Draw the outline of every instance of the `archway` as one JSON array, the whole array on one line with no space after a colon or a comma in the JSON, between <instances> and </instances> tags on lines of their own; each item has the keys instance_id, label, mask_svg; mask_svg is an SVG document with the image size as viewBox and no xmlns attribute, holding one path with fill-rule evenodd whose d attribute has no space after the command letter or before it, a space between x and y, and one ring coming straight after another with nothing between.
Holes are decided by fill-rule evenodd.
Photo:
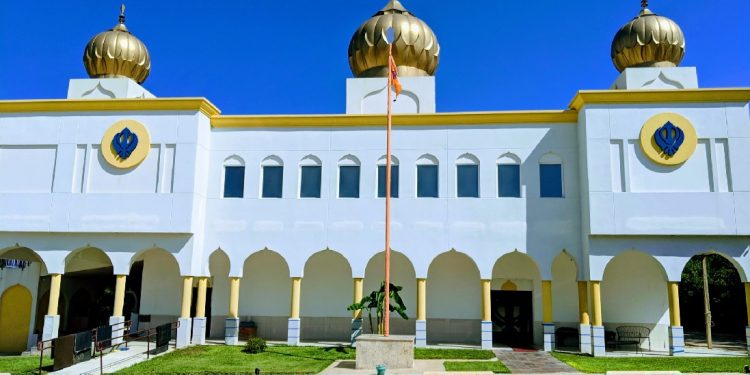
<instances>
[{"instance_id":1,"label":"archway","mask_svg":"<svg viewBox=\"0 0 750 375\"><path fill-rule=\"evenodd\" d=\"M44 316L47 312L48 301L49 297L44 295L49 289L49 280L46 266L37 253L27 247L14 247L0 250L0 261L4 264L0 269L0 295L10 288L19 285L25 287L31 294L31 307L26 317L27 321L26 329L27 335L30 331L41 336L44 320ZM61 295L61 307L64 299ZM24 317L18 315L19 319Z\"/></svg>"},{"instance_id":2,"label":"archway","mask_svg":"<svg viewBox=\"0 0 750 375\"><path fill-rule=\"evenodd\" d=\"M438 255L431 263L428 269L426 294L427 336L428 342L479 344L481 340L480 333L481 288L479 271L474 261L466 254L453 250Z\"/></svg>"},{"instance_id":3,"label":"archway","mask_svg":"<svg viewBox=\"0 0 750 375\"><path fill-rule=\"evenodd\" d=\"M131 265L130 273L127 278L126 287L126 307L133 306L130 315L131 322L138 330L147 329L165 323L173 322L178 318L181 306L182 288L182 280L179 265L173 254L161 248L151 248L140 252L134 256ZM127 308L124 313L128 320Z\"/></svg>"},{"instance_id":4,"label":"archway","mask_svg":"<svg viewBox=\"0 0 750 375\"><path fill-rule=\"evenodd\" d=\"M225 319L228 315L229 311L229 283L230 259L224 251L218 249L212 253L209 259L209 270L211 277L211 295L210 306L207 310L208 325L207 330L209 337L214 338L224 338L225 332Z\"/></svg>"},{"instance_id":5,"label":"archway","mask_svg":"<svg viewBox=\"0 0 750 375\"><path fill-rule=\"evenodd\" d=\"M290 311L291 289L290 272L286 260L279 254L270 250L261 250L250 255L245 261L243 267L243 276L240 283L239 315L241 320L253 320L257 325L257 335L267 339L287 340L287 324Z\"/></svg>"},{"instance_id":6,"label":"archway","mask_svg":"<svg viewBox=\"0 0 750 375\"><path fill-rule=\"evenodd\" d=\"M352 273L350 265L344 256L337 252L330 250L323 250L311 256L306 262L302 281L300 314L302 320L300 337L305 340L331 340L346 341L350 340L351 330L351 312L345 309L352 303Z\"/></svg>"},{"instance_id":7,"label":"archway","mask_svg":"<svg viewBox=\"0 0 750 375\"><path fill-rule=\"evenodd\" d=\"M402 291L399 293L407 309L407 315L411 321L404 320L397 314L392 314L390 321L390 332L393 334L402 334L415 335L415 325L412 319L416 319L416 275L412 264L408 258L401 252L391 251L391 283L395 285L403 287ZM367 264L364 281L364 296L375 290L379 290L384 278L384 267L385 259L384 252L380 252L372 257ZM369 322L363 324L363 331L369 333L370 331ZM363 322L367 321L367 312L363 312ZM373 315L373 322L376 320ZM374 309L372 314L375 315Z\"/></svg>"},{"instance_id":8,"label":"archway","mask_svg":"<svg viewBox=\"0 0 750 375\"><path fill-rule=\"evenodd\" d=\"M27 349L29 338L29 332L32 304L32 294L27 288L19 284L17 284L4 291L0 297L0 331L3 337L0 341L0 353L21 353Z\"/></svg>"},{"instance_id":9,"label":"archway","mask_svg":"<svg viewBox=\"0 0 750 375\"><path fill-rule=\"evenodd\" d=\"M643 340L641 346L646 349L650 346L651 350L668 351L669 347L668 333L669 321L668 295L666 273L660 263L652 256L644 252L629 250L619 254L609 261L604 271L601 286L601 298L603 319L605 330L616 331L617 326L632 325L647 327L650 331L649 340Z\"/></svg>"},{"instance_id":10,"label":"archway","mask_svg":"<svg viewBox=\"0 0 750 375\"><path fill-rule=\"evenodd\" d=\"M568 327L577 331L579 327L578 292L577 294L578 283L577 279L578 271L576 261L571 255L566 252L561 252L554 260L552 264L552 293L553 317L556 327ZM559 337L556 343L556 347L564 347L579 348L578 335L563 336Z\"/></svg>"},{"instance_id":11,"label":"archway","mask_svg":"<svg viewBox=\"0 0 750 375\"><path fill-rule=\"evenodd\" d=\"M96 328L97 326L109 324L109 318L112 314L114 299L114 280L112 263L109 258L102 250L92 247L85 247L72 252L65 258L65 272L62 277L61 294L70 302L65 310L61 310L60 328L62 333L73 333Z\"/></svg>"},{"instance_id":12,"label":"archway","mask_svg":"<svg viewBox=\"0 0 750 375\"><path fill-rule=\"evenodd\" d=\"M500 257L495 263L492 273L491 311L493 325L493 342L514 347L531 347L534 342L541 342L541 325L542 315L541 281L539 269L535 261L527 254L515 251Z\"/></svg>"}]
</instances>

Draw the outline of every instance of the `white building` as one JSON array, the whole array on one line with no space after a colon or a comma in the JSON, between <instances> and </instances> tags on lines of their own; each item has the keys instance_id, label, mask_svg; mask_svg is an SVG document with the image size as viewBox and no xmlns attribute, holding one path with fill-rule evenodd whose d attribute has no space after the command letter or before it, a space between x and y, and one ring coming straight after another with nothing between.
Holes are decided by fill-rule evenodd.
<instances>
[{"instance_id":1,"label":"white building","mask_svg":"<svg viewBox=\"0 0 750 375\"><path fill-rule=\"evenodd\" d=\"M392 279L401 287L410 320L392 317L392 332L416 335L416 344L447 343L554 346L554 329L567 326L580 330L581 351L604 355L604 331L623 325L647 326L652 350L683 351L677 288L684 265L694 255L715 251L731 261L745 283L750 245L750 88L700 89L695 68L677 67L684 53L684 37L676 24L645 9L619 32L613 43L613 60L621 74L610 90L577 92L565 110L436 113L434 75L440 54L437 39L428 27L393 0L355 33L349 51L354 78L347 79L346 115L223 115L205 98L156 98L140 85L146 78L151 64L146 47L120 24L90 41L84 59L90 79L71 79L67 99L0 101L0 257L5 268L0 271L0 352L22 351L40 340L106 323L138 319L140 328L180 319L178 344L201 343L210 335L236 344L239 320L256 321L259 336L296 343L302 340L348 340L359 324L345 308L358 296L380 287L383 269L384 202L380 175L384 162L387 53L383 27L394 26L396 38L394 52L404 90L395 103L393 161L399 168L392 206ZM127 38L129 49L112 49Z\"/></svg>"}]
</instances>

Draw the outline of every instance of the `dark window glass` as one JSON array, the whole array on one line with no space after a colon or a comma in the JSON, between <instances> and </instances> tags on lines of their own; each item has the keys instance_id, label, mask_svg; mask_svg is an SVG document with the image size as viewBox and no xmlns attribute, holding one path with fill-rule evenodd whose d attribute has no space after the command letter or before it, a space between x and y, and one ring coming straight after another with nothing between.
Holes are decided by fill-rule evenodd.
<instances>
[{"instance_id":1,"label":"dark window glass","mask_svg":"<svg viewBox=\"0 0 750 375\"><path fill-rule=\"evenodd\" d=\"M263 166L263 175L262 198L282 198L283 174L283 166Z\"/></svg>"},{"instance_id":2,"label":"dark window glass","mask_svg":"<svg viewBox=\"0 0 750 375\"><path fill-rule=\"evenodd\" d=\"M562 178L562 166L559 164L540 164L540 197L563 197Z\"/></svg>"},{"instance_id":3,"label":"dark window glass","mask_svg":"<svg viewBox=\"0 0 750 375\"><path fill-rule=\"evenodd\" d=\"M224 187L224 197L229 198L242 198L244 190L244 180L245 166L225 166Z\"/></svg>"},{"instance_id":4,"label":"dark window glass","mask_svg":"<svg viewBox=\"0 0 750 375\"><path fill-rule=\"evenodd\" d=\"M321 188L321 166L303 166L301 169L300 196L302 198L320 198Z\"/></svg>"},{"instance_id":5,"label":"dark window glass","mask_svg":"<svg viewBox=\"0 0 750 375\"><path fill-rule=\"evenodd\" d=\"M398 165L391 165L391 198L398 198L399 182L399 169ZM378 166L378 198L384 198L386 194L386 182L385 184L386 176L386 166Z\"/></svg>"},{"instance_id":6,"label":"dark window glass","mask_svg":"<svg viewBox=\"0 0 750 375\"><path fill-rule=\"evenodd\" d=\"M339 185L339 197L344 198L359 198L360 166L340 166Z\"/></svg>"},{"instance_id":7,"label":"dark window glass","mask_svg":"<svg viewBox=\"0 0 750 375\"><path fill-rule=\"evenodd\" d=\"M417 197L431 197L438 198L438 166L434 165L417 165Z\"/></svg>"},{"instance_id":8,"label":"dark window glass","mask_svg":"<svg viewBox=\"0 0 750 375\"><path fill-rule=\"evenodd\" d=\"M498 197L520 197L520 166L512 164L502 164L498 166Z\"/></svg>"},{"instance_id":9,"label":"dark window glass","mask_svg":"<svg viewBox=\"0 0 750 375\"><path fill-rule=\"evenodd\" d=\"M457 165L457 197L472 197L479 198L479 165Z\"/></svg>"}]
</instances>

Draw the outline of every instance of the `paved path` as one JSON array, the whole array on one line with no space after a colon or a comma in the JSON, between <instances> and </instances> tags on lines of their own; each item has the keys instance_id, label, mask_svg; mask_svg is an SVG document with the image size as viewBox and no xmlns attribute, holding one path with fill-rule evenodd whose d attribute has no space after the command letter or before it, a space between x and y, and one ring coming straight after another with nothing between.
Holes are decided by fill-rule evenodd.
<instances>
[{"instance_id":1,"label":"paved path","mask_svg":"<svg viewBox=\"0 0 750 375\"><path fill-rule=\"evenodd\" d=\"M129 343L129 350L125 351L116 350L103 356L103 371L106 373L111 373L146 360L146 350L147 346L145 342L134 341ZM98 356L90 360L76 364L70 367L54 372L48 374L63 375L80 375L82 374L91 375L100 373L100 360ZM168 348L168 352L174 350L173 340ZM150 348L153 349L153 343L151 343ZM151 355L152 359L156 355Z\"/></svg>"},{"instance_id":2,"label":"paved path","mask_svg":"<svg viewBox=\"0 0 750 375\"><path fill-rule=\"evenodd\" d=\"M501 362L505 364L512 373L523 373L527 374L538 373L577 373L577 371L568 365L558 360L546 352L524 352L502 351L495 351L496 356Z\"/></svg>"}]
</instances>

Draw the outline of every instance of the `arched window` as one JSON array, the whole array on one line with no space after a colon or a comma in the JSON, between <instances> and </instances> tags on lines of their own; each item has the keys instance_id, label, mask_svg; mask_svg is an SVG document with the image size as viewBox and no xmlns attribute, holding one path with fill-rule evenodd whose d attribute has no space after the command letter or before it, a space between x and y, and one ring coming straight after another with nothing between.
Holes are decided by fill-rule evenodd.
<instances>
[{"instance_id":1,"label":"arched window","mask_svg":"<svg viewBox=\"0 0 750 375\"><path fill-rule=\"evenodd\" d=\"M497 173L498 197L521 197L520 170L520 158L511 153L507 153L498 158L497 163Z\"/></svg>"},{"instance_id":2,"label":"arched window","mask_svg":"<svg viewBox=\"0 0 750 375\"><path fill-rule=\"evenodd\" d=\"M479 161L476 156L467 153L460 156L456 162L456 191L457 197L479 198Z\"/></svg>"},{"instance_id":3,"label":"arched window","mask_svg":"<svg viewBox=\"0 0 750 375\"><path fill-rule=\"evenodd\" d=\"M262 170L261 185L262 186L261 193L262 198L282 198L283 182L283 161L277 156L273 155L265 158L261 163Z\"/></svg>"},{"instance_id":4,"label":"arched window","mask_svg":"<svg viewBox=\"0 0 750 375\"><path fill-rule=\"evenodd\" d=\"M377 162L377 198L383 198L386 196L386 157L384 154ZM399 159L392 155L391 158L391 189L390 194L392 198L399 198Z\"/></svg>"},{"instance_id":5,"label":"arched window","mask_svg":"<svg viewBox=\"0 0 750 375\"><path fill-rule=\"evenodd\" d=\"M236 155L232 155L224 160L223 167L223 189L222 196L225 198L242 198L244 195L245 164L243 159Z\"/></svg>"},{"instance_id":6,"label":"arched window","mask_svg":"<svg viewBox=\"0 0 750 375\"><path fill-rule=\"evenodd\" d=\"M553 153L548 153L540 158L539 165L540 197L560 198L564 196L563 185L563 180L562 159L557 155Z\"/></svg>"},{"instance_id":7,"label":"arched window","mask_svg":"<svg viewBox=\"0 0 750 375\"><path fill-rule=\"evenodd\" d=\"M341 198L359 198L360 182L360 168L361 164L358 158L352 155L346 155L338 161L339 171L338 196Z\"/></svg>"},{"instance_id":8,"label":"arched window","mask_svg":"<svg viewBox=\"0 0 750 375\"><path fill-rule=\"evenodd\" d=\"M438 171L439 163L437 158L432 155L426 154L417 159L417 197L437 198L439 185L438 180Z\"/></svg>"},{"instance_id":9,"label":"arched window","mask_svg":"<svg viewBox=\"0 0 750 375\"><path fill-rule=\"evenodd\" d=\"M321 187L322 163L320 159L313 155L309 155L300 160L300 183L299 198L321 198Z\"/></svg>"}]
</instances>

